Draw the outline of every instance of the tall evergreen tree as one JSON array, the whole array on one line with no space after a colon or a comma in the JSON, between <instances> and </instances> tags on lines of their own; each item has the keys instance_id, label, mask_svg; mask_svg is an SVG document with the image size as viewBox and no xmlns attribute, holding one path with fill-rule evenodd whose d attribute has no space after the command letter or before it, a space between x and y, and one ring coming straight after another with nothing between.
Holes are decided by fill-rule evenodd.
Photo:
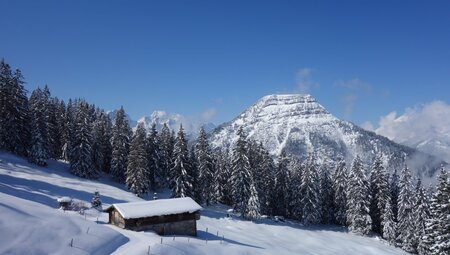
<instances>
[{"instance_id":1,"label":"tall evergreen tree","mask_svg":"<svg viewBox=\"0 0 450 255\"><path fill-rule=\"evenodd\" d=\"M43 91L39 88L33 91L30 100L31 124L32 131L31 136L31 147L29 153L29 161L45 167L47 164L46 160L50 158L49 146L48 133L48 128L46 118L45 106L46 102L45 100Z\"/></svg>"},{"instance_id":2,"label":"tall evergreen tree","mask_svg":"<svg viewBox=\"0 0 450 255\"><path fill-rule=\"evenodd\" d=\"M372 221L369 214L370 200L369 185L366 177L364 173L362 162L359 156L356 156L353 162L349 178L347 200L347 222L349 226L349 230L357 234L366 235L370 232L371 228Z\"/></svg>"},{"instance_id":3,"label":"tall evergreen tree","mask_svg":"<svg viewBox=\"0 0 450 255\"><path fill-rule=\"evenodd\" d=\"M336 168L333 174L333 188L334 192L335 216L336 223L340 224L345 226L347 221L347 187L348 177L346 165L345 161L342 159L340 159L337 164Z\"/></svg>"},{"instance_id":4,"label":"tall evergreen tree","mask_svg":"<svg viewBox=\"0 0 450 255\"><path fill-rule=\"evenodd\" d=\"M400 191L398 199L398 226L397 230L398 232L397 241L404 250L408 252L414 252L413 242L414 236L414 217L412 209L413 203L412 199L413 197L412 189L411 176L410 172L406 164L401 173L400 179L399 183Z\"/></svg>"},{"instance_id":5,"label":"tall evergreen tree","mask_svg":"<svg viewBox=\"0 0 450 255\"><path fill-rule=\"evenodd\" d=\"M302 208L302 221L304 225L315 224L320 223L321 217L320 212L321 214L320 201L319 184L318 167L316 163L314 155L310 155L308 161L307 165L303 171L301 188L302 202L301 200Z\"/></svg>"},{"instance_id":6,"label":"tall evergreen tree","mask_svg":"<svg viewBox=\"0 0 450 255\"><path fill-rule=\"evenodd\" d=\"M160 153L158 143L158 133L156 129L156 125L157 124L153 123L150 129L147 140L147 150L149 178L150 186L152 189L161 188L162 184L161 181L163 177L159 175L160 173L159 166L160 168Z\"/></svg>"},{"instance_id":7,"label":"tall evergreen tree","mask_svg":"<svg viewBox=\"0 0 450 255\"><path fill-rule=\"evenodd\" d=\"M160 155L160 165L159 170L157 174L160 179L162 187L169 187L170 174L172 154L173 152L173 144L171 140L171 132L167 124L164 123L159 134L158 140Z\"/></svg>"},{"instance_id":8,"label":"tall evergreen tree","mask_svg":"<svg viewBox=\"0 0 450 255\"><path fill-rule=\"evenodd\" d=\"M288 185L289 177L288 164L289 164L287 156L285 150L282 150L278 158L278 162L277 166L275 170L275 175L274 194L277 199L277 203L274 206L274 211L275 215L283 216L287 216L287 210L289 201L288 200L288 191L289 187Z\"/></svg>"},{"instance_id":9,"label":"tall evergreen tree","mask_svg":"<svg viewBox=\"0 0 450 255\"><path fill-rule=\"evenodd\" d=\"M215 184L216 196L219 202L228 205L232 205L232 183L230 182L232 174L231 159L227 149L223 151L219 151L215 153L216 157L215 161L216 167L217 174L216 172Z\"/></svg>"},{"instance_id":10,"label":"tall evergreen tree","mask_svg":"<svg viewBox=\"0 0 450 255\"><path fill-rule=\"evenodd\" d=\"M301 220L302 216L303 209L302 204L302 195L301 191L302 179L304 167L298 158L293 158L290 162L289 166L290 174L291 178L289 184L289 210L290 208L289 215L290 217L297 220ZM276 203L276 197L273 197L273 203Z\"/></svg>"},{"instance_id":11,"label":"tall evergreen tree","mask_svg":"<svg viewBox=\"0 0 450 255\"><path fill-rule=\"evenodd\" d=\"M450 254L450 179L446 171L442 167L438 177L436 189L432 197L430 207L430 218L426 220L425 229L425 234L422 238L419 250L422 254L433 255Z\"/></svg>"},{"instance_id":12,"label":"tall evergreen tree","mask_svg":"<svg viewBox=\"0 0 450 255\"><path fill-rule=\"evenodd\" d=\"M125 117L125 112L122 106L117 112L115 122L112 129L112 147L111 170L111 174L114 180L121 183L125 183L125 171L126 173L128 163L127 162L129 152L129 148L131 133L131 129L127 120Z\"/></svg>"},{"instance_id":13,"label":"tall evergreen tree","mask_svg":"<svg viewBox=\"0 0 450 255\"><path fill-rule=\"evenodd\" d=\"M396 223L394 220L394 215L392 209L390 196L388 199L385 205L384 212L382 215L383 219L381 224L383 228L382 230L382 234L383 238L389 242L389 244L394 245L396 244L396 239L397 235L396 228Z\"/></svg>"},{"instance_id":14,"label":"tall evergreen tree","mask_svg":"<svg viewBox=\"0 0 450 255\"><path fill-rule=\"evenodd\" d=\"M394 218L395 222L398 222L398 199L400 191L399 184L399 177L397 173L397 169L395 167L394 170L391 176L389 185L390 187L390 194L392 206L392 210L394 215Z\"/></svg>"},{"instance_id":15,"label":"tall evergreen tree","mask_svg":"<svg viewBox=\"0 0 450 255\"><path fill-rule=\"evenodd\" d=\"M110 169L112 148L111 145L112 130L112 126L111 121L108 116L103 110L97 109L96 112L96 117L93 123L93 129L94 145L96 152L94 155L94 161L96 169L103 172L108 173Z\"/></svg>"},{"instance_id":16,"label":"tall evergreen tree","mask_svg":"<svg viewBox=\"0 0 450 255\"><path fill-rule=\"evenodd\" d=\"M231 179L232 185L233 205L235 209L241 213L241 216L245 216L248 211L248 201L250 197L251 189L250 191L251 177L250 162L247 153L247 142L245 137L244 132L241 126L237 132L238 139L233 148L232 161L232 174Z\"/></svg>"},{"instance_id":17,"label":"tall evergreen tree","mask_svg":"<svg viewBox=\"0 0 450 255\"><path fill-rule=\"evenodd\" d=\"M177 135L173 153L173 161L171 170L170 170L173 175L172 183L172 197L192 197L194 189L193 184L193 178L190 174L191 170L190 157L183 127L181 124Z\"/></svg>"},{"instance_id":18,"label":"tall evergreen tree","mask_svg":"<svg viewBox=\"0 0 450 255\"><path fill-rule=\"evenodd\" d=\"M212 203L216 202L216 197L214 193L215 192L214 181L215 172L213 159L212 154L207 138L206 133L202 127L200 130L198 138L195 147L195 152L197 159L198 168L199 176L199 189L201 194L201 198L204 203L208 206Z\"/></svg>"},{"instance_id":19,"label":"tall evergreen tree","mask_svg":"<svg viewBox=\"0 0 450 255\"><path fill-rule=\"evenodd\" d=\"M89 117L89 105L85 101L81 101L78 107L76 115L76 120L74 134L74 139L72 142L72 148L70 152L70 169L73 174L85 178L96 178L99 176L99 172L94 168L93 159L93 153L92 146L93 142L92 133L92 128L91 123Z\"/></svg>"},{"instance_id":20,"label":"tall evergreen tree","mask_svg":"<svg viewBox=\"0 0 450 255\"><path fill-rule=\"evenodd\" d=\"M149 190L148 162L147 155L146 136L146 132L144 127L142 123L139 123L133 136L130 146L130 150L126 174L126 184L130 191L140 197L143 194Z\"/></svg>"},{"instance_id":21,"label":"tall evergreen tree","mask_svg":"<svg viewBox=\"0 0 450 255\"><path fill-rule=\"evenodd\" d=\"M20 70L18 69L13 73L10 66L2 59L0 63L0 147L7 150L20 155L25 156L29 147L30 135L30 120L27 93L24 87L24 79Z\"/></svg>"},{"instance_id":22,"label":"tall evergreen tree","mask_svg":"<svg viewBox=\"0 0 450 255\"><path fill-rule=\"evenodd\" d=\"M382 224L383 216L387 201L390 195L389 190L388 176L382 163L381 157L377 157L374 162L371 170L370 181L371 202L370 205L370 214L372 221L372 229L374 232L382 234L383 227Z\"/></svg>"},{"instance_id":23,"label":"tall evergreen tree","mask_svg":"<svg viewBox=\"0 0 450 255\"><path fill-rule=\"evenodd\" d=\"M334 217L335 208L334 199L335 194L334 193L332 182L329 171L329 164L324 163L321 168L320 171L319 185L320 197L321 219L322 224L331 224L335 222Z\"/></svg>"},{"instance_id":24,"label":"tall evergreen tree","mask_svg":"<svg viewBox=\"0 0 450 255\"><path fill-rule=\"evenodd\" d=\"M418 179L415 188L415 199L413 208L413 212L414 220L413 218L414 230L414 235L413 244L414 250L418 252L423 254L423 251L419 251L421 248L421 238L425 233L425 225L426 221L430 218L428 199L426 192L422 186L421 179Z\"/></svg>"}]
</instances>

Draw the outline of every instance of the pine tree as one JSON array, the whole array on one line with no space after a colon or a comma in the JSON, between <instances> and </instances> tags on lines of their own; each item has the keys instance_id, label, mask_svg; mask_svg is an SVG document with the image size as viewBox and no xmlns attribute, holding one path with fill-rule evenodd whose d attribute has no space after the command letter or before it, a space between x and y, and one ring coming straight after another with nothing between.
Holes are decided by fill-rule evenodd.
<instances>
[{"instance_id":1,"label":"pine tree","mask_svg":"<svg viewBox=\"0 0 450 255\"><path fill-rule=\"evenodd\" d=\"M157 124L153 123L150 129L147 140L147 149L149 177L150 187L155 190L157 188L162 188L162 176L159 176L160 172L159 168L160 166L160 155L158 143L158 133L156 129L156 125Z\"/></svg>"},{"instance_id":2,"label":"pine tree","mask_svg":"<svg viewBox=\"0 0 450 255\"><path fill-rule=\"evenodd\" d=\"M193 184L193 178L190 174L191 172L190 157L183 127L180 125L179 131L178 131L174 147L173 156L173 160L172 167L170 171L172 174L172 197L193 197L193 193L194 189Z\"/></svg>"},{"instance_id":3,"label":"pine tree","mask_svg":"<svg viewBox=\"0 0 450 255\"><path fill-rule=\"evenodd\" d=\"M24 79L20 70L18 69L13 73L10 66L2 59L0 63L0 148L2 148L22 156L26 156L29 147L30 135L30 120L27 93L24 87Z\"/></svg>"},{"instance_id":4,"label":"pine tree","mask_svg":"<svg viewBox=\"0 0 450 255\"><path fill-rule=\"evenodd\" d=\"M432 197L430 207L430 218L426 220L425 231L419 250L422 254L433 255L450 254L450 181L446 171L442 168L441 168L436 189Z\"/></svg>"},{"instance_id":5,"label":"pine tree","mask_svg":"<svg viewBox=\"0 0 450 255\"><path fill-rule=\"evenodd\" d=\"M370 232L371 228L372 221L369 214L370 198L369 187L367 179L364 173L362 162L359 156L356 156L353 162L349 178L347 200L347 222L349 226L349 230L357 234L366 235Z\"/></svg>"},{"instance_id":6,"label":"pine tree","mask_svg":"<svg viewBox=\"0 0 450 255\"><path fill-rule=\"evenodd\" d=\"M412 208L413 204L412 197L413 197L412 190L411 175L409 170L406 164L401 173L400 179L399 183L400 191L398 199L398 225L397 232L398 230L397 242L405 251L410 252L414 252L413 242L414 236L414 227L413 222L414 220Z\"/></svg>"},{"instance_id":7,"label":"pine tree","mask_svg":"<svg viewBox=\"0 0 450 255\"><path fill-rule=\"evenodd\" d=\"M160 165L158 175L160 179L162 187L169 187L170 174L172 154L174 149L173 144L171 140L171 132L167 124L164 123L159 134L158 139L159 148L160 154Z\"/></svg>"},{"instance_id":8,"label":"pine tree","mask_svg":"<svg viewBox=\"0 0 450 255\"><path fill-rule=\"evenodd\" d=\"M95 115L96 115L95 119L93 123L93 129L94 147L96 152L94 155L94 161L96 169L103 172L108 173L110 169L112 148L111 145L111 137L112 127L111 122L107 114L103 110L97 109Z\"/></svg>"},{"instance_id":9,"label":"pine tree","mask_svg":"<svg viewBox=\"0 0 450 255\"><path fill-rule=\"evenodd\" d=\"M89 106L85 101L81 101L79 105L77 110L75 127L74 134L74 139L72 142L72 148L70 152L70 169L73 174L85 178L98 178L99 172L94 167L93 160L93 156L92 143L93 145L92 130L91 123L89 119L89 112L88 114Z\"/></svg>"},{"instance_id":10,"label":"pine tree","mask_svg":"<svg viewBox=\"0 0 450 255\"><path fill-rule=\"evenodd\" d=\"M392 209L390 196L386 202L384 212L382 215L383 218L381 224L383 228L382 231L382 235L384 239L388 241L390 245L395 245L396 241L397 232L396 231L396 223L394 220L394 215Z\"/></svg>"},{"instance_id":11,"label":"pine tree","mask_svg":"<svg viewBox=\"0 0 450 255\"><path fill-rule=\"evenodd\" d=\"M372 221L372 229L374 232L382 234L382 230L383 228L382 223L384 211L389 195L389 185L386 172L384 166L383 168L381 157L377 157L374 162L372 167L370 179L371 205L370 203L370 214Z\"/></svg>"},{"instance_id":12,"label":"pine tree","mask_svg":"<svg viewBox=\"0 0 450 255\"><path fill-rule=\"evenodd\" d=\"M102 202L101 200L99 191L96 191L95 190L94 195L91 201L91 207L97 209L97 210L102 211Z\"/></svg>"},{"instance_id":13,"label":"pine tree","mask_svg":"<svg viewBox=\"0 0 450 255\"><path fill-rule=\"evenodd\" d=\"M201 196L201 199L208 207L211 203L215 203L216 198L214 192L214 180L215 172L213 159L211 154L212 154L207 138L206 133L203 128L201 128L199 134L195 147L195 152L197 159L198 168L199 176L199 188Z\"/></svg>"},{"instance_id":14,"label":"pine tree","mask_svg":"<svg viewBox=\"0 0 450 255\"><path fill-rule=\"evenodd\" d=\"M347 183L348 179L346 165L345 161L342 159L340 159L337 164L336 170L334 171L333 176L334 203L335 205L335 217L336 223L340 224L345 226L347 221Z\"/></svg>"},{"instance_id":15,"label":"pine tree","mask_svg":"<svg viewBox=\"0 0 450 255\"><path fill-rule=\"evenodd\" d=\"M143 123L139 123L133 136L131 141L130 150L128 158L128 162L126 174L126 185L135 195L140 197L149 190L148 173L147 149L146 142L146 132Z\"/></svg>"},{"instance_id":16,"label":"pine tree","mask_svg":"<svg viewBox=\"0 0 450 255\"><path fill-rule=\"evenodd\" d=\"M302 202L301 200L302 208L302 223L306 225L313 224L318 224L321 219L320 211L321 212L320 204L319 191L319 183L318 168L314 156L310 155L308 161L307 165L303 171L301 187Z\"/></svg>"},{"instance_id":17,"label":"pine tree","mask_svg":"<svg viewBox=\"0 0 450 255\"><path fill-rule=\"evenodd\" d=\"M127 169L127 160L129 152L129 148L131 133L131 129L127 120L125 117L125 112L122 106L117 112L115 122L112 129L112 147L111 170L111 174L114 180L121 183L125 183L125 173Z\"/></svg>"},{"instance_id":18,"label":"pine tree","mask_svg":"<svg viewBox=\"0 0 450 255\"><path fill-rule=\"evenodd\" d=\"M45 115L45 102L44 95L41 89L37 87L37 89L33 91L30 100L31 124L31 146L30 150L28 154L30 162L43 166L46 166L47 164L46 160L50 158L50 154L48 150L48 128Z\"/></svg>"},{"instance_id":19,"label":"pine tree","mask_svg":"<svg viewBox=\"0 0 450 255\"><path fill-rule=\"evenodd\" d=\"M397 173L397 169L395 167L394 171L391 176L389 185L390 187L390 195L392 204L392 208L395 222L398 222L398 197L400 192L399 183L399 177Z\"/></svg>"},{"instance_id":20,"label":"pine tree","mask_svg":"<svg viewBox=\"0 0 450 255\"><path fill-rule=\"evenodd\" d=\"M232 183L230 182L232 174L231 159L227 149L223 151L218 151L216 154L215 165L216 163L216 172L217 170L215 181L215 186L216 196L219 202L228 205L232 205Z\"/></svg>"},{"instance_id":21,"label":"pine tree","mask_svg":"<svg viewBox=\"0 0 450 255\"><path fill-rule=\"evenodd\" d=\"M234 209L240 212L241 216L245 216L248 211L248 201L250 197L251 193L250 188L251 175L250 164L249 159L247 153L247 142L245 137L244 132L241 126L237 132L238 139L233 148L232 159L232 174L231 179L232 185L233 205Z\"/></svg>"},{"instance_id":22,"label":"pine tree","mask_svg":"<svg viewBox=\"0 0 450 255\"><path fill-rule=\"evenodd\" d=\"M416 184L415 191L415 197L416 197L413 209L414 221L413 219L414 227L414 238L412 243L414 248L419 254L423 254L423 251L421 247L421 238L425 233L425 223L430 217L429 207L426 192L422 186L421 179L418 179Z\"/></svg>"},{"instance_id":23,"label":"pine tree","mask_svg":"<svg viewBox=\"0 0 450 255\"><path fill-rule=\"evenodd\" d=\"M275 175L274 194L277 199L277 203L274 206L274 211L275 215L283 216L287 216L288 198L288 187L289 189L288 182L289 178L288 167L289 162L286 153L283 149L278 158L278 162L277 166L275 170Z\"/></svg>"},{"instance_id":24,"label":"pine tree","mask_svg":"<svg viewBox=\"0 0 450 255\"><path fill-rule=\"evenodd\" d=\"M331 224L335 222L334 217L335 207L334 200L334 196L335 196L327 164L323 164L320 170L320 176L319 180L320 184L319 188L320 192L320 197L321 219L322 224Z\"/></svg>"},{"instance_id":25,"label":"pine tree","mask_svg":"<svg viewBox=\"0 0 450 255\"><path fill-rule=\"evenodd\" d=\"M260 208L260 202L258 197L258 193L255 186L253 181L252 180L250 187L250 195L247 206L248 210L246 213L245 218L252 220L254 220L259 219L261 215Z\"/></svg>"},{"instance_id":26,"label":"pine tree","mask_svg":"<svg viewBox=\"0 0 450 255\"><path fill-rule=\"evenodd\" d=\"M289 215L292 219L301 220L302 216L302 195L301 191L302 179L304 167L298 158L293 158L290 162L289 167L291 174L289 185L290 194L289 199L289 206L290 210ZM273 198L274 204L276 201L276 197Z\"/></svg>"}]
</instances>

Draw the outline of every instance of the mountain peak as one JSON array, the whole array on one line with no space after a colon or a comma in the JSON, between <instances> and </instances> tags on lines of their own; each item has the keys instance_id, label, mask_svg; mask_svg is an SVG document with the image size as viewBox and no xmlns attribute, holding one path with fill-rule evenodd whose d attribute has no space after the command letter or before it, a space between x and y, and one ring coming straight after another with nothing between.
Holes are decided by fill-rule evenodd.
<instances>
[{"instance_id":1,"label":"mountain peak","mask_svg":"<svg viewBox=\"0 0 450 255\"><path fill-rule=\"evenodd\" d=\"M325 118L327 119L334 118L324 107L317 102L315 98L308 94L281 94L279 95L275 94L265 96L258 100L256 104L246 110L243 114L254 117L260 117L267 116L270 118L274 118L293 117L306 119L315 118Z\"/></svg>"}]
</instances>

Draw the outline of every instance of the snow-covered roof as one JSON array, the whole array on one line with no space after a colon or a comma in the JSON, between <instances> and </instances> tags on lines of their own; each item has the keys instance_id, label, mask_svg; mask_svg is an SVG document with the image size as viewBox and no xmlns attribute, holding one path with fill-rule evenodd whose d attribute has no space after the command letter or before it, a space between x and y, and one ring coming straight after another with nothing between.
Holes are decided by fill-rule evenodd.
<instances>
[{"instance_id":1,"label":"snow-covered roof","mask_svg":"<svg viewBox=\"0 0 450 255\"><path fill-rule=\"evenodd\" d=\"M199 204L189 197L182 198L162 199L157 200L137 202L121 203L114 204L105 210L108 211L114 208L121 214L124 219L149 217L156 216L177 214L184 213L192 213L201 210L202 208Z\"/></svg>"},{"instance_id":2,"label":"snow-covered roof","mask_svg":"<svg viewBox=\"0 0 450 255\"><path fill-rule=\"evenodd\" d=\"M70 202L73 200L69 197L68 197L64 196L66 197L61 197L57 199L57 202L61 203L64 202Z\"/></svg>"}]
</instances>

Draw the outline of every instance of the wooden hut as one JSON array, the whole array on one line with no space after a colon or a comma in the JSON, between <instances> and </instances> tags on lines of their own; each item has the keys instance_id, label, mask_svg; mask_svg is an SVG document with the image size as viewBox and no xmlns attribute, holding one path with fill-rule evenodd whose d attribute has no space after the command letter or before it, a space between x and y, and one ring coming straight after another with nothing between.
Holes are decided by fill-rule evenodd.
<instances>
[{"instance_id":1,"label":"wooden hut","mask_svg":"<svg viewBox=\"0 0 450 255\"><path fill-rule=\"evenodd\" d=\"M155 232L160 235L188 235L197 236L196 220L200 220L200 210L203 208L189 197L182 198L165 199L137 202L123 203L113 204L104 211L109 212L109 223L117 226L121 228L139 231L150 230Z\"/></svg>"},{"instance_id":2,"label":"wooden hut","mask_svg":"<svg viewBox=\"0 0 450 255\"><path fill-rule=\"evenodd\" d=\"M72 200L70 197L61 197L57 199L57 201L59 204L59 208L63 210L67 210L71 208L70 207Z\"/></svg>"}]
</instances>

